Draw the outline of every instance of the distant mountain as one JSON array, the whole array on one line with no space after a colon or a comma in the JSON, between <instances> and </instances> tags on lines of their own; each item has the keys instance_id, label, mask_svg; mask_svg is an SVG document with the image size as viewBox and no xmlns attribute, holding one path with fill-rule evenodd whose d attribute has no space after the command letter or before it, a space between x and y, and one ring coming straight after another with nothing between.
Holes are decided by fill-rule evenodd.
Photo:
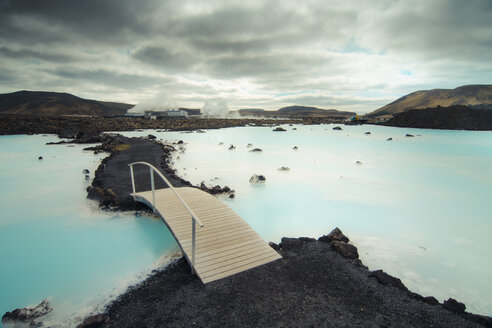
<instances>
[{"instance_id":1,"label":"distant mountain","mask_svg":"<svg viewBox=\"0 0 492 328\"><path fill-rule=\"evenodd\" d=\"M266 111L263 109L255 108L251 108L249 109L240 109L239 112L262 112Z\"/></svg>"},{"instance_id":2,"label":"distant mountain","mask_svg":"<svg viewBox=\"0 0 492 328\"><path fill-rule=\"evenodd\" d=\"M369 117L380 117L385 116L390 117L412 109L419 109L434 108L438 106L445 107L461 105L476 109L492 109L492 85L467 85L452 89L438 89L419 91L414 92L400 98L395 101L376 110L368 114Z\"/></svg>"},{"instance_id":3,"label":"distant mountain","mask_svg":"<svg viewBox=\"0 0 492 328\"><path fill-rule=\"evenodd\" d=\"M134 106L129 104L112 102L106 102L80 98L71 94L65 93L30 91L21 91L7 94L0 94L0 114L21 115L61 116L62 115L86 115L102 117L103 116L115 116L124 115L128 110Z\"/></svg>"},{"instance_id":4,"label":"distant mountain","mask_svg":"<svg viewBox=\"0 0 492 328\"><path fill-rule=\"evenodd\" d=\"M333 109L321 109L316 107L300 106L295 105L281 108L275 111L269 111L261 109L243 109L239 110L240 116L255 116L285 118L321 118L344 119L349 118L357 114L353 112L340 111Z\"/></svg>"}]
</instances>

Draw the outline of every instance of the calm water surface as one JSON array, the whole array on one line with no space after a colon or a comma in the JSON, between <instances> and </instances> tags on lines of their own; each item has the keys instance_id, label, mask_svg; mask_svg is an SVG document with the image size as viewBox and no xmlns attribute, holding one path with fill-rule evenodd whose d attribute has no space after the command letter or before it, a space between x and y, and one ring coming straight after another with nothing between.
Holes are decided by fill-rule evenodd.
<instances>
[{"instance_id":1,"label":"calm water surface","mask_svg":"<svg viewBox=\"0 0 492 328\"><path fill-rule=\"evenodd\" d=\"M492 315L492 285L488 280L492 269L490 232L492 228L492 204L489 200L492 193L492 132L476 132L417 130L367 126L359 127L343 127L344 131L333 131L331 126L285 126L287 132L272 132L272 128L249 127L212 130L202 133L190 133L145 131L124 133L131 136L153 134L165 140L184 140L185 151L174 155L175 167L181 175L195 184L205 181L209 185L227 185L236 190L236 199L224 201L242 216L265 240L277 242L284 236L301 236L320 237L338 225L358 248L362 259L371 269L382 269L401 278L410 289L424 295L435 295L440 301L453 297L467 304L469 311ZM87 167L93 173L102 156L82 151L82 146L45 146L46 142L59 140L52 136L1 136L0 141L0 264L0 313L39 302L48 296L56 310L44 321L63 326L75 323L86 313L99 310L100 306L123 290L130 283L142 279L151 268L161 264L175 251L176 244L162 222L130 213L117 214L100 212L92 201L87 201L85 189L89 184L81 171ZM267 181L262 185L251 185L248 178L254 173L266 175ZM249 153L248 142L264 151L260 153ZM288 172L278 171L281 166L290 167ZM422 136L405 138L405 133ZM227 150L230 144L235 144L236 150Z\"/></svg>"},{"instance_id":2,"label":"calm water surface","mask_svg":"<svg viewBox=\"0 0 492 328\"><path fill-rule=\"evenodd\" d=\"M85 314L98 309L102 305L125 289L128 284L142 279L150 269L165 261L176 245L171 235L160 221L151 218L137 217L131 213L125 214L106 213L98 210L95 202L86 200L86 188L90 183L81 172L87 168L92 173L97 167L102 156L82 151L85 146L45 145L48 141L58 141L57 137L27 136L0 136L0 316L16 308L38 303L45 298L49 298L55 310L43 320L48 325L65 327L75 325ZM38 156L43 156L43 160L38 160Z\"/></svg>"},{"instance_id":3,"label":"calm water surface","mask_svg":"<svg viewBox=\"0 0 492 328\"><path fill-rule=\"evenodd\" d=\"M382 269L400 278L412 290L425 295L433 295L441 301L453 297L465 303L470 311L492 315L492 285L489 280L492 270L492 242L489 236L492 230L492 132L422 130L369 126L343 126L343 131L334 131L330 125L289 127L284 125L288 132L272 132L272 128L260 127L235 128L209 131L205 133L155 133L158 138L184 140L186 152L175 155L175 166L180 174L195 184L205 181L209 185L227 185L236 190L236 200L224 200L257 230L265 240L279 242L282 236L299 236L320 237L338 225L358 247L362 261L372 269ZM266 175L265 185L251 185L248 180L254 173ZM264 152L254 153L248 151L257 146ZM282 172L277 169L283 166L289 167L290 171ZM129 133L133 135L147 135L146 131ZM230 144L235 144L236 150L228 150ZM414 138L405 137L406 133L414 134Z\"/></svg>"}]
</instances>

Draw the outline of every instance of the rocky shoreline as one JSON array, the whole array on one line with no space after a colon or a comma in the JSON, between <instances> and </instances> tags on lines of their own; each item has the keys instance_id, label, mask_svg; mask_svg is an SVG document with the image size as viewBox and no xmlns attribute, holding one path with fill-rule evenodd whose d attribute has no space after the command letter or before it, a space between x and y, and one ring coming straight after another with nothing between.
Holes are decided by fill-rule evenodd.
<instances>
[{"instance_id":1,"label":"rocky shoreline","mask_svg":"<svg viewBox=\"0 0 492 328\"><path fill-rule=\"evenodd\" d=\"M107 152L111 154L103 160L97 169L91 186L87 188L88 198L98 201L101 208L113 210L149 210L146 206L133 200L130 175L129 164L133 162L144 161L160 169L174 187L193 186L190 182L181 178L175 174L175 170L170 167L173 152L186 150L181 139L173 144L164 144L156 141L154 136L150 135L145 138L131 138L116 134L117 135L102 134L103 141L100 146L84 148L96 152ZM137 190L150 190L150 174L147 166L135 165L134 172ZM209 187L202 182L200 186L194 186L211 194L220 194L224 193L230 196L235 192L226 186L222 187L218 185ZM155 188L168 188L161 179L155 178Z\"/></svg>"},{"instance_id":2,"label":"rocky shoreline","mask_svg":"<svg viewBox=\"0 0 492 328\"><path fill-rule=\"evenodd\" d=\"M357 249L339 229L316 240L311 238L283 238L280 245L269 244L283 256L283 259L204 286L197 277L190 274L188 263L182 258L165 269L156 272L141 284L134 286L109 305L105 313L90 317L79 327L225 327L250 327L254 326L277 327L312 326L345 327L476 327L481 326L492 327L492 318L465 313L465 305L452 299L440 303L432 296L425 297L409 291L400 280L385 273L381 270L369 271L358 258ZM131 188L128 176L127 162L143 160L162 168L165 175L177 186L190 184L177 176L169 167L170 154L179 144L164 146L149 138L128 138L113 135L110 145L128 144L132 146L120 152L112 150L111 155L98 171L106 164L106 173L97 174L93 184L114 188L116 195L120 193L116 182L127 180L126 190ZM147 170L141 174L149 174Z\"/></svg>"},{"instance_id":3,"label":"rocky shoreline","mask_svg":"<svg viewBox=\"0 0 492 328\"><path fill-rule=\"evenodd\" d=\"M95 317L90 317L79 327L96 327L96 322L100 322L101 327L315 327L492 327L492 319L467 313L463 304L451 299L441 304L433 297L423 297L408 290L400 280L381 271L369 271L356 256L348 256L340 251L338 246L345 244L356 248L337 237L342 235L339 230L316 240L312 238L282 238L280 245L271 245L282 255L282 259L230 277L204 285L197 277L190 274L188 263L182 258L165 269L156 272L144 282L131 288L108 306L106 312Z\"/></svg>"},{"instance_id":4,"label":"rocky shoreline","mask_svg":"<svg viewBox=\"0 0 492 328\"><path fill-rule=\"evenodd\" d=\"M430 296L424 297L408 290L399 279L391 276L380 270L370 271L358 258L357 248L336 228L332 233L318 238L283 238L279 245L271 243L272 247L282 255L282 259L206 285L190 272L189 265L183 257L166 268L156 271L142 283L131 287L108 306L105 312L87 318L79 327L248 327L318 327L492 327L492 318L468 313L464 304L452 299L441 302ZM118 135L91 135L87 133L73 141L79 143L99 139L102 145L87 149L97 152L103 151L111 153L97 169L93 183L88 189L88 197L98 200L102 208L114 210L145 210L145 206L135 203L129 195L131 188L128 164L137 161L146 161L161 169L174 186L188 186L189 182L177 176L170 167L171 153L184 144L179 141L172 144L160 144L151 135L146 138L129 138ZM149 188L149 169L135 167L135 177L140 183L137 188ZM226 189L220 187L209 188L210 193ZM156 188L162 187L156 179ZM5 320L16 320L9 317Z\"/></svg>"},{"instance_id":5,"label":"rocky shoreline","mask_svg":"<svg viewBox=\"0 0 492 328\"><path fill-rule=\"evenodd\" d=\"M456 105L456 106L421 109L414 109L399 114L387 121L382 125L397 127L420 128L434 129L459 130L492 131L492 111L489 109L479 109L469 108L465 106Z\"/></svg>"},{"instance_id":6,"label":"rocky shoreline","mask_svg":"<svg viewBox=\"0 0 492 328\"><path fill-rule=\"evenodd\" d=\"M274 126L280 124L304 124L309 125L327 123L339 123L342 121L328 118L278 119L251 119L241 118L237 119L209 118L169 119L152 120L139 118L105 118L101 117L93 118L49 116L44 116L0 115L0 135L25 134L56 134L61 138L75 138L79 139L85 136L92 136L104 132L111 131L115 132L120 131L130 131L142 129L157 129L179 131L194 131L202 129L215 129L231 127L248 126Z\"/></svg>"}]
</instances>

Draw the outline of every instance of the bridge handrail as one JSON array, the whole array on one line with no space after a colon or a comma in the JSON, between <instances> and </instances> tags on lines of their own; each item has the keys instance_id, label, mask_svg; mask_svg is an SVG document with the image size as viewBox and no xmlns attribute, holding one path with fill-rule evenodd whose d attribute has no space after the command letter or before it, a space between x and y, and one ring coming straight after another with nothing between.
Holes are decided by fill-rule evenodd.
<instances>
[{"instance_id":1,"label":"bridge handrail","mask_svg":"<svg viewBox=\"0 0 492 328\"><path fill-rule=\"evenodd\" d=\"M153 195L153 205L155 209L155 188L153 178L152 171L156 172L167 185L190 214L194 220L198 223L200 227L204 226L203 224L192 210L186 203L168 180L156 167L149 163L145 162L134 162L129 164L131 172L132 183L132 187L133 193L136 193L135 184L134 180L133 165L140 164L150 167L151 175L151 184Z\"/></svg>"},{"instance_id":2,"label":"bridge handrail","mask_svg":"<svg viewBox=\"0 0 492 328\"><path fill-rule=\"evenodd\" d=\"M136 194L133 166L138 164L147 165L150 169L150 173L152 193L152 204L155 212L156 208L155 201L155 191L154 176L153 172L156 172L161 178L168 186L187 211L189 212L192 218L192 249L191 270L194 274L195 256L195 251L196 239L195 237L196 233L195 222L201 227L205 226L203 224L192 210L186 203L172 185L162 173L154 166L146 162L135 162L129 164L130 169L131 173L132 186L133 194Z\"/></svg>"}]
</instances>

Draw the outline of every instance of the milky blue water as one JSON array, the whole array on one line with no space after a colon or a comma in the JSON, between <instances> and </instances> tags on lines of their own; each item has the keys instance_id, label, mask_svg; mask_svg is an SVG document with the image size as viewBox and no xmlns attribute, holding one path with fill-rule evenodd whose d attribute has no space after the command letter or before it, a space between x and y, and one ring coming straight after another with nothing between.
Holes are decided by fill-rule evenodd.
<instances>
[{"instance_id":1,"label":"milky blue water","mask_svg":"<svg viewBox=\"0 0 492 328\"><path fill-rule=\"evenodd\" d=\"M343 126L343 131L334 131L330 125L289 127L284 125L288 132L272 132L272 128L253 127L210 130L205 133L154 133L158 138L184 140L186 151L175 155L175 167L181 175L195 184L205 181L209 185L227 185L236 190L236 198L226 202L258 231L265 240L279 242L282 236L300 236L319 237L337 226L357 245L363 262L372 269L382 269L400 278L412 290L424 295L433 295L441 301L450 297L466 303L469 311L492 315L492 285L489 279L492 273L492 242L490 236L492 229L492 132L426 130L368 126ZM258 186L248 183L252 174L266 175L266 183ZM127 133L127 135L147 135L149 131ZM248 152L255 147L262 148L262 153ZM290 167L288 172L278 171L281 166ZM405 137L406 133L414 134L414 138ZM236 149L228 150L230 144L234 144Z\"/></svg>"},{"instance_id":2,"label":"milky blue water","mask_svg":"<svg viewBox=\"0 0 492 328\"><path fill-rule=\"evenodd\" d=\"M492 285L488 281L492 268L491 252L492 204L489 200L492 193L492 132L478 132L418 130L367 126L359 127L343 126L344 131L333 131L331 126L296 126L297 130L285 125L287 132L271 132L272 128L253 127L210 130L205 133L190 133L145 131L124 133L128 135L145 135L152 133L165 140L184 140L186 151L174 154L175 167L179 174L196 184L200 183L228 185L236 190L236 199L224 201L242 216L265 240L279 242L282 236L302 236L319 237L337 226L357 245L363 262L372 269L382 269L401 278L410 289L425 295L435 295L440 301L453 297L467 304L469 311L492 315ZM154 267L163 263L175 250L175 242L160 221L127 213L102 213L93 202L86 200L85 188L89 185L81 171L86 168L93 172L103 156L82 151L82 146L45 146L46 142L59 140L52 136L1 136L0 145L0 313L40 302L45 296L50 299L55 309L44 321L55 326L69 326L78 322L84 314L100 310L100 306L123 290L127 285L142 278ZM254 173L266 175L267 181L262 185L251 185L248 178ZM260 153L250 153L247 143L264 150ZM288 172L276 170L282 166L290 167ZM405 138L405 133L422 136ZM227 150L232 143L237 149Z\"/></svg>"},{"instance_id":3,"label":"milky blue water","mask_svg":"<svg viewBox=\"0 0 492 328\"><path fill-rule=\"evenodd\" d=\"M49 298L55 310L43 320L47 324L65 327L75 325L85 314L96 310L107 301L121 293L128 284L144 277L149 270L163 262L175 246L174 240L161 221L145 217L135 217L133 213L123 214L106 213L98 210L95 202L86 200L86 188L90 183L81 172L87 168L92 173L97 167L102 156L82 151L83 146L45 145L47 141L58 141L57 137L27 136L0 136L0 316L16 308L37 304L44 298ZM37 160L40 155L44 160Z\"/></svg>"}]
</instances>

